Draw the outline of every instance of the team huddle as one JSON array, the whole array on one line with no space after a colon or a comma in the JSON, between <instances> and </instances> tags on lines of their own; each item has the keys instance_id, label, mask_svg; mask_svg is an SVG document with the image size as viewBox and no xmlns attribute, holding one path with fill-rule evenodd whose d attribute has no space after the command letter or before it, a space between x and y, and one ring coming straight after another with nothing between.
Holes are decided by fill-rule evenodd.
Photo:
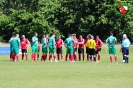
<instances>
[{"instance_id":1,"label":"team huddle","mask_svg":"<svg viewBox=\"0 0 133 88\"><path fill-rule=\"evenodd\" d=\"M85 59L84 50L85 52L84 48L86 48L86 55L87 61L94 62L100 62L101 55L100 54L102 47L103 43L99 37L100 36L96 36L96 38L94 41L94 36L90 34L88 35L87 35L86 39L83 39L82 35L79 35L79 38L76 38L76 34L69 34L67 39L66 37L65 41L63 41L59 35L57 40L55 40L55 34L52 34L50 38L48 38L48 35L43 35L41 41L41 46L42 52L41 61L46 61L48 53L49 53L49 56L48 60L52 62L53 61L57 62L60 60L62 61L64 57L63 58L63 54L62 50L63 44L66 48L65 62L69 60L70 62L81 61L81 60L84 61ZM40 44L38 44L39 41L37 36L39 35L35 32L33 37L32 38L32 42L30 43L28 39L25 38L25 35L22 35L22 39L19 38L19 34L13 35L9 41L10 45L10 61L19 61L19 50L21 47L22 56L22 60L24 60L24 55L26 56L26 60L28 60L27 45L29 44L31 45L32 53L31 57L31 61L34 62L39 59ZM114 55L115 62L118 63L117 57L116 54L116 49L115 45L116 39L113 35L112 33L109 35L111 36L106 39L106 43L108 44L110 57L110 62L112 62L112 55ZM128 59L130 42L126 35L124 34L121 47L121 50L123 54L123 61L124 63L128 63ZM78 50L78 55L77 53Z\"/></svg>"}]
</instances>

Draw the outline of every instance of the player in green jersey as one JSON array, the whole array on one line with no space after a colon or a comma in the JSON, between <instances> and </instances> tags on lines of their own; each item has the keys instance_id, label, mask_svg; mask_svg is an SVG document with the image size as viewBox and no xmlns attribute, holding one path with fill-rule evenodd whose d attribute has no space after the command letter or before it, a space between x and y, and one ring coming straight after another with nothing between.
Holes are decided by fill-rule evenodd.
<instances>
[{"instance_id":1,"label":"player in green jersey","mask_svg":"<svg viewBox=\"0 0 133 88\"><path fill-rule=\"evenodd\" d=\"M20 43L19 34L16 34L12 40L13 41L10 41L11 46L11 50L13 59L12 61L19 61L19 53Z\"/></svg>"},{"instance_id":2,"label":"player in green jersey","mask_svg":"<svg viewBox=\"0 0 133 88\"><path fill-rule=\"evenodd\" d=\"M43 35L43 37L41 41L42 43L42 50L43 56L42 54L41 62L42 60L46 61L47 52L48 52L47 48L48 44L47 46L47 40L46 35Z\"/></svg>"},{"instance_id":3,"label":"player in green jersey","mask_svg":"<svg viewBox=\"0 0 133 88\"><path fill-rule=\"evenodd\" d=\"M13 34L9 41L10 47L10 61L13 61L13 57L12 48L12 40L14 39L14 35Z\"/></svg>"},{"instance_id":4,"label":"player in green jersey","mask_svg":"<svg viewBox=\"0 0 133 88\"><path fill-rule=\"evenodd\" d=\"M49 45L49 53L50 51L49 58L49 59L52 63L52 54L56 63L57 62L59 61L56 59L56 48L55 43L56 45L55 38L55 34L52 34L51 38L50 36L48 47Z\"/></svg>"},{"instance_id":5,"label":"player in green jersey","mask_svg":"<svg viewBox=\"0 0 133 88\"><path fill-rule=\"evenodd\" d=\"M73 45L74 39L73 39L71 34L70 33L68 37L64 42L66 49L67 47L66 54L66 62L69 54L70 57L70 61L73 62L73 51L74 53L73 49Z\"/></svg>"},{"instance_id":6,"label":"player in green jersey","mask_svg":"<svg viewBox=\"0 0 133 88\"><path fill-rule=\"evenodd\" d=\"M33 37L32 38L32 46L31 44L32 48L32 55L31 58L32 56L32 61L36 61L36 57L38 52L38 37L37 39L38 34L35 32Z\"/></svg>"},{"instance_id":7,"label":"player in green jersey","mask_svg":"<svg viewBox=\"0 0 133 88\"><path fill-rule=\"evenodd\" d=\"M113 33L110 33L110 38L109 36L106 40L106 42L108 45L110 57L110 62L112 62L112 53L114 56L115 62L118 63L117 61L116 50L115 42L117 41L115 37L114 38Z\"/></svg>"}]
</instances>

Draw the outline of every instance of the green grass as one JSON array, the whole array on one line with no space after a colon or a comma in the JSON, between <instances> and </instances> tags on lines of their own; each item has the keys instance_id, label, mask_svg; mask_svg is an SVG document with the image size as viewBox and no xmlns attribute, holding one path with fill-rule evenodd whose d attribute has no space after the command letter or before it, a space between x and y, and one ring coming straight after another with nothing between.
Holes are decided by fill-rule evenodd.
<instances>
[{"instance_id":1,"label":"green grass","mask_svg":"<svg viewBox=\"0 0 133 88\"><path fill-rule=\"evenodd\" d=\"M106 47L104 46L102 49L102 55L101 62L99 63L91 63L87 61L83 61L79 62L79 61L72 63L63 61L58 63L52 62L46 61L48 62L40 62L42 61L32 62L30 60L30 56L28 61L24 60L25 61L15 62L10 62L9 60L9 56L7 55L0 55L0 88L132 88L133 86L133 61L132 57L133 49L131 46L130 51L130 59L129 64L123 64L122 61L122 57L120 52L119 51L120 47L118 45L117 50L117 54L119 62L118 64L112 63L109 62L109 55L108 55ZM29 47L29 54L31 52Z\"/></svg>"}]
</instances>

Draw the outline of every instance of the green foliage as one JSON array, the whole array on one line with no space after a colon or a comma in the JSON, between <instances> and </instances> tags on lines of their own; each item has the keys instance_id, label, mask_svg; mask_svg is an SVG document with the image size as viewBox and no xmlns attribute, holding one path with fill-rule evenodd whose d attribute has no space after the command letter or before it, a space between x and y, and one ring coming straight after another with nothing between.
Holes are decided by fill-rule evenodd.
<instances>
[{"instance_id":1,"label":"green foliage","mask_svg":"<svg viewBox=\"0 0 133 88\"><path fill-rule=\"evenodd\" d=\"M120 42L122 34L125 33L128 35L129 39L133 40L132 36L133 34L133 13L126 15L121 15L120 13L116 12L117 4L115 4L115 1L107 0L90 0L92 1L86 0L0 0L0 6L3 8L0 8L0 35L1 33L3 39L7 41L11 36L12 33L19 33L20 35L25 34L30 39L34 32L38 32L39 34L39 38L41 38L43 34L50 34L54 33L57 35L61 35L62 37L66 36L70 33L76 33L77 35L82 34L85 38L87 34L99 35L103 41L104 40L106 39L110 32L113 32L116 37L118 38L118 42ZM7 33L7 36L2 34Z\"/></svg>"}]
</instances>

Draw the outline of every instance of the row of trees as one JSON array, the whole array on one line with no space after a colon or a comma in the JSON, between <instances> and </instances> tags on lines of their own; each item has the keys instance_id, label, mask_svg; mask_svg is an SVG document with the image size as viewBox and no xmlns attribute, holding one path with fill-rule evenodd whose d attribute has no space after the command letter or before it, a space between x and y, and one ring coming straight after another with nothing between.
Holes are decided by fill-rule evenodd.
<instances>
[{"instance_id":1,"label":"row of trees","mask_svg":"<svg viewBox=\"0 0 133 88\"><path fill-rule=\"evenodd\" d=\"M50 34L55 33L56 35L60 35L65 38L70 33L75 33L78 35L82 34L85 38L87 34L99 35L104 41L106 39L110 32L113 32L114 34L118 39L119 42L123 33L126 33L131 40L133 40L132 35L133 37L133 11L131 14L127 15L123 15L119 13L116 12L117 5L114 5L115 1L111 0L0 0L0 11L0 36L1 34L0 40L3 42L7 42L13 33L19 33L20 35L24 34L30 39L32 38L31 37L35 31L39 33L39 38L41 38L43 34Z\"/></svg>"}]
</instances>

